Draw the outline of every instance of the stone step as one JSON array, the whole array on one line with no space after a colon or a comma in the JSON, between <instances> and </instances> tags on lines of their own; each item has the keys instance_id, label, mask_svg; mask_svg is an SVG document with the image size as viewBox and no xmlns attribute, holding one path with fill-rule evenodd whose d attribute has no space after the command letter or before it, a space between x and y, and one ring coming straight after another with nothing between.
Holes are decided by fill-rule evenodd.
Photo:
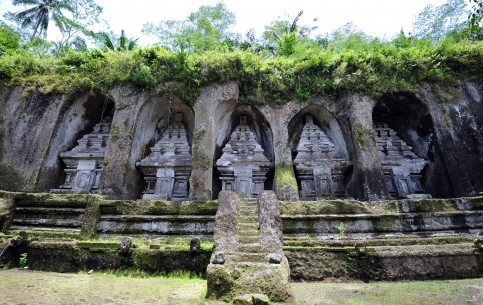
<instances>
[{"instance_id":1,"label":"stone step","mask_svg":"<svg viewBox=\"0 0 483 305\"><path fill-rule=\"evenodd\" d=\"M244 244L250 244L255 243L260 241L260 239L258 235L256 236L238 236L238 242Z\"/></svg>"},{"instance_id":2,"label":"stone step","mask_svg":"<svg viewBox=\"0 0 483 305\"><path fill-rule=\"evenodd\" d=\"M266 251L264 248L263 250L259 242L254 242L256 243L246 244L241 244L239 243L237 247L237 251L241 253L241 252L246 253L265 253Z\"/></svg>"},{"instance_id":3,"label":"stone step","mask_svg":"<svg viewBox=\"0 0 483 305\"><path fill-rule=\"evenodd\" d=\"M80 232L81 230L80 228L68 227L56 227L54 228L44 227L26 226L18 225L13 225L9 227L9 230L24 230L43 231L49 231L47 232L55 231L59 231L64 232L62 231L71 232Z\"/></svg>"},{"instance_id":4,"label":"stone step","mask_svg":"<svg viewBox=\"0 0 483 305\"><path fill-rule=\"evenodd\" d=\"M246 215L241 215L238 217L238 221L243 223L244 222L257 222L258 224L258 215L254 216L248 216L250 215L244 216Z\"/></svg>"},{"instance_id":5,"label":"stone step","mask_svg":"<svg viewBox=\"0 0 483 305\"><path fill-rule=\"evenodd\" d=\"M247 253L241 253L233 255L227 256L227 261L235 263L246 262L262 263L267 261L266 254L264 253L251 253L245 252Z\"/></svg>"},{"instance_id":6,"label":"stone step","mask_svg":"<svg viewBox=\"0 0 483 305\"><path fill-rule=\"evenodd\" d=\"M253 206L258 207L258 201L256 199L250 200L244 199L246 200L241 201L239 204L239 206Z\"/></svg>"},{"instance_id":7,"label":"stone step","mask_svg":"<svg viewBox=\"0 0 483 305\"><path fill-rule=\"evenodd\" d=\"M245 216L241 218L239 216L238 221L238 223L245 224L258 224L259 220L257 216L253 216L249 217L250 216Z\"/></svg>"},{"instance_id":8,"label":"stone step","mask_svg":"<svg viewBox=\"0 0 483 305\"><path fill-rule=\"evenodd\" d=\"M240 207L239 210L239 214L242 215L248 214L253 215L258 215L258 211L257 207Z\"/></svg>"},{"instance_id":9,"label":"stone step","mask_svg":"<svg viewBox=\"0 0 483 305\"><path fill-rule=\"evenodd\" d=\"M253 268L256 270L264 270L274 268L278 268L281 266L278 264L270 264L266 262L236 262L238 263L233 263L237 266L244 268Z\"/></svg>"},{"instance_id":10,"label":"stone step","mask_svg":"<svg viewBox=\"0 0 483 305\"><path fill-rule=\"evenodd\" d=\"M259 226L258 222L244 222L242 223L238 223L238 227L237 227L239 231L246 230L259 230Z\"/></svg>"},{"instance_id":11,"label":"stone step","mask_svg":"<svg viewBox=\"0 0 483 305\"><path fill-rule=\"evenodd\" d=\"M54 218L48 219L42 218L44 219L34 218L12 218L12 225L28 226L32 226L47 227L51 226L66 227L81 227L83 222L82 219L66 219Z\"/></svg>"},{"instance_id":12,"label":"stone step","mask_svg":"<svg viewBox=\"0 0 483 305\"><path fill-rule=\"evenodd\" d=\"M250 228L240 229L240 227L238 227L238 235L246 236L249 235L259 235L257 234L261 232L256 228Z\"/></svg>"},{"instance_id":13,"label":"stone step","mask_svg":"<svg viewBox=\"0 0 483 305\"><path fill-rule=\"evenodd\" d=\"M238 236L239 241L240 239L240 238L257 239L259 239L260 238L258 234L251 232L252 233L248 233L240 234Z\"/></svg>"},{"instance_id":14,"label":"stone step","mask_svg":"<svg viewBox=\"0 0 483 305\"><path fill-rule=\"evenodd\" d=\"M81 214L85 213L86 209L84 208L72 208L44 207L15 207L15 213L22 214L36 214L40 213L45 214Z\"/></svg>"}]
</instances>

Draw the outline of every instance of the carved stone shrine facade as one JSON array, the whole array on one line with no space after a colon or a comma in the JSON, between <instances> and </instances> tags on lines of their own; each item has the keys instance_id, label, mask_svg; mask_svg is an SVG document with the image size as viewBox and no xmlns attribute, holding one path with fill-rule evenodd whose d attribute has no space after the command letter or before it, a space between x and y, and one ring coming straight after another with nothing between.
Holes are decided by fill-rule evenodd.
<instances>
[{"instance_id":1,"label":"carved stone shrine facade","mask_svg":"<svg viewBox=\"0 0 483 305\"><path fill-rule=\"evenodd\" d=\"M183 117L181 113L177 113L174 117L174 122L170 123L167 128L162 134L160 139L151 149L151 153L145 158L138 163L143 173L146 184L146 188L143 195L143 199L159 199L180 201L188 199L189 195L188 191L191 168L191 156L186 129L183 123Z\"/></svg>"},{"instance_id":2,"label":"carved stone shrine facade","mask_svg":"<svg viewBox=\"0 0 483 305\"><path fill-rule=\"evenodd\" d=\"M232 133L228 142L224 147L222 156L216 161L216 167L220 174L220 179L222 183L222 190L227 190L236 192L240 197L256 197L264 188L267 173L273 165L264 154L264 150L258 142L255 135L248 125L246 116L241 116L239 124Z\"/></svg>"}]
</instances>

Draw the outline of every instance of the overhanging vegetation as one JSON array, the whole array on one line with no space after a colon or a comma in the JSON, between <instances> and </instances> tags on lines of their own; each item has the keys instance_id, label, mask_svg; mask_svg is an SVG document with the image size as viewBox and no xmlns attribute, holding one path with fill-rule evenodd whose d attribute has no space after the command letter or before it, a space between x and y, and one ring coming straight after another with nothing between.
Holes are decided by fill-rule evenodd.
<instances>
[{"instance_id":1,"label":"overhanging vegetation","mask_svg":"<svg viewBox=\"0 0 483 305\"><path fill-rule=\"evenodd\" d=\"M370 95L376 97L386 93L401 91L414 91L422 82L452 82L463 79L483 81L483 42L452 41L447 39L437 44L426 43L422 40L411 39L402 35L391 42L381 42L377 40L353 41L347 40L345 46L337 49L324 48L314 43L301 47L290 56L268 56L250 51L239 50L213 51L195 54L176 53L157 46L122 52L101 51L96 49L84 52L70 52L60 57L39 56L25 50L18 50L0 56L0 79L3 86L23 86L27 95L37 89L44 94L55 93L71 95L82 92L99 90L106 92L114 86L132 83L141 90L178 95L192 105L203 86L232 81L239 83L242 100L263 104L267 103L282 104L291 100L304 100L317 95L334 97L345 91Z\"/></svg>"}]
</instances>

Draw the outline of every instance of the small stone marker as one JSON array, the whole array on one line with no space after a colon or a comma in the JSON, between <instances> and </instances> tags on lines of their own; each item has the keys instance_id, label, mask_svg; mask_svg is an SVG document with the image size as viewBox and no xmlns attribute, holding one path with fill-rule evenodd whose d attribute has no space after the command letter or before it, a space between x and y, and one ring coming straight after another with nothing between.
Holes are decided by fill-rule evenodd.
<instances>
[{"instance_id":1,"label":"small stone marker","mask_svg":"<svg viewBox=\"0 0 483 305\"><path fill-rule=\"evenodd\" d=\"M271 253L267 255L267 257L269 261L269 263L274 264L280 264L282 260L283 256L281 254L275 253Z\"/></svg>"},{"instance_id":2,"label":"small stone marker","mask_svg":"<svg viewBox=\"0 0 483 305\"><path fill-rule=\"evenodd\" d=\"M366 255L367 251L366 247L362 244L358 243L355 244L355 249L358 256L362 256Z\"/></svg>"},{"instance_id":3,"label":"small stone marker","mask_svg":"<svg viewBox=\"0 0 483 305\"><path fill-rule=\"evenodd\" d=\"M477 250L483 251L483 238L479 238L475 239L474 243Z\"/></svg>"},{"instance_id":4,"label":"small stone marker","mask_svg":"<svg viewBox=\"0 0 483 305\"><path fill-rule=\"evenodd\" d=\"M200 239L197 237L193 238L192 238L190 242L190 251L191 253L195 253L199 251L200 249Z\"/></svg>"},{"instance_id":5,"label":"small stone marker","mask_svg":"<svg viewBox=\"0 0 483 305\"><path fill-rule=\"evenodd\" d=\"M119 253L122 255L126 255L129 254L130 249L132 245L132 241L130 237L123 237L121 241L120 249Z\"/></svg>"},{"instance_id":6,"label":"small stone marker","mask_svg":"<svg viewBox=\"0 0 483 305\"><path fill-rule=\"evenodd\" d=\"M220 253L216 253L213 260L212 261L213 264L223 264L225 263L225 259L224 254L223 252L218 252Z\"/></svg>"}]
</instances>

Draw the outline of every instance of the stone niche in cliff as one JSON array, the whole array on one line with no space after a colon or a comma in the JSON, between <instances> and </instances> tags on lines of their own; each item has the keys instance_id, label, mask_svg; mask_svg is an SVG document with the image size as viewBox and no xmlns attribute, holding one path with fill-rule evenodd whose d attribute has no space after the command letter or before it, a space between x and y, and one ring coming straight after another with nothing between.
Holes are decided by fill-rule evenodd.
<instances>
[{"instance_id":1,"label":"stone niche in cliff","mask_svg":"<svg viewBox=\"0 0 483 305\"><path fill-rule=\"evenodd\" d=\"M300 140L296 149L297 154L294 163L300 183L300 198L303 200L315 200L323 198L343 198L347 197L344 181L344 174L351 163L340 156L336 150L335 145L328 137L324 131L315 124L311 115L305 115L306 121L301 133Z\"/></svg>"},{"instance_id":2,"label":"stone niche in cliff","mask_svg":"<svg viewBox=\"0 0 483 305\"><path fill-rule=\"evenodd\" d=\"M242 115L238 125L232 133L229 140L222 150L222 156L216 161L216 167L220 174L220 179L222 183L222 190L233 191L242 197L256 197L264 188L265 182L267 178L267 174L272 167L273 169L273 164L264 154L264 150L258 142L254 133L250 128L247 121L247 116Z\"/></svg>"},{"instance_id":3,"label":"stone niche in cliff","mask_svg":"<svg viewBox=\"0 0 483 305\"><path fill-rule=\"evenodd\" d=\"M159 199L179 201L188 199L189 195L189 179L191 171L191 159L190 146L188 142L187 133L183 120L183 113L177 113L174 117L174 121L169 123L167 129L161 134L161 138L151 149L151 153L137 164L142 170L146 183L146 187L142 199Z\"/></svg>"},{"instance_id":4,"label":"stone niche in cliff","mask_svg":"<svg viewBox=\"0 0 483 305\"><path fill-rule=\"evenodd\" d=\"M104 159L106 148L106 144L110 134L111 122L111 117L105 117L102 121L94 126L93 131L85 135L77 141L78 144L71 150L60 154L59 157L67 165L64 170L66 177L64 184L57 189L52 189L51 192L56 193L94 193L97 191L101 174L104 164Z\"/></svg>"},{"instance_id":5,"label":"stone niche in cliff","mask_svg":"<svg viewBox=\"0 0 483 305\"><path fill-rule=\"evenodd\" d=\"M425 193L422 183L422 172L429 161L419 157L412 151L412 147L408 146L406 142L401 139L394 130L384 123L375 123L374 128L374 132L375 140L383 172L388 190L390 195L396 198L426 198L431 196Z\"/></svg>"}]
</instances>

